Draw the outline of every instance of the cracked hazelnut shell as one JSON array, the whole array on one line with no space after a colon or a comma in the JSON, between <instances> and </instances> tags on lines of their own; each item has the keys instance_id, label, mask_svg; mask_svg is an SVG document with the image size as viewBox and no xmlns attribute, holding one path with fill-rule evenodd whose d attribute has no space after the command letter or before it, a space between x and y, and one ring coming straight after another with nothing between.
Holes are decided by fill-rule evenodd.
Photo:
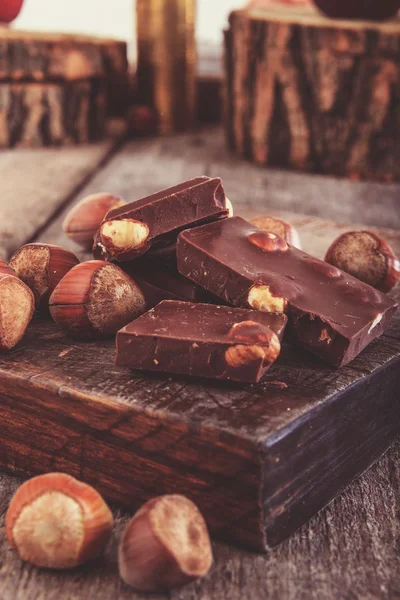
<instances>
[{"instance_id":1,"label":"cracked hazelnut shell","mask_svg":"<svg viewBox=\"0 0 400 600\"><path fill-rule=\"evenodd\" d=\"M10 546L17 551L21 559L41 567L63 569L75 567L100 554L108 541L113 525L113 518L111 512L99 493L90 486L64 473L50 473L32 478L20 486L11 500L6 516L6 533Z\"/></svg>"},{"instance_id":2,"label":"cracked hazelnut shell","mask_svg":"<svg viewBox=\"0 0 400 600\"><path fill-rule=\"evenodd\" d=\"M206 524L200 512L194 503L182 495L165 495L148 501L135 515L128 524L123 533L120 541L118 558L120 575L127 584L138 590L148 592L166 591L186 584L206 574L212 566L212 549Z\"/></svg>"},{"instance_id":3,"label":"cracked hazelnut shell","mask_svg":"<svg viewBox=\"0 0 400 600\"><path fill-rule=\"evenodd\" d=\"M79 263L78 258L70 251L56 245L39 243L31 243L23 246L13 254L10 260L10 265L13 269L18 277L31 289L34 295L36 309L40 311L48 311L48 305L50 296L59 282L71 268Z\"/></svg>"},{"instance_id":4,"label":"cracked hazelnut shell","mask_svg":"<svg viewBox=\"0 0 400 600\"><path fill-rule=\"evenodd\" d=\"M146 310L146 304L144 296L136 282L115 265L104 261L93 260L81 263L69 271L56 287L50 299L50 312L55 322L72 336L84 339L94 339L113 335L121 328L136 318Z\"/></svg>"},{"instance_id":5,"label":"cracked hazelnut shell","mask_svg":"<svg viewBox=\"0 0 400 600\"><path fill-rule=\"evenodd\" d=\"M400 262L388 243L375 233L368 231L352 231L343 234L336 238L327 251L325 261L330 264L383 292L389 292L400 282Z\"/></svg>"},{"instance_id":6,"label":"cracked hazelnut shell","mask_svg":"<svg viewBox=\"0 0 400 600\"><path fill-rule=\"evenodd\" d=\"M66 216L63 223L63 230L69 238L86 250L91 250L93 245L94 236L106 215L111 210L119 207L127 203L123 199L110 193L97 193L85 197L72 208Z\"/></svg>"}]
</instances>

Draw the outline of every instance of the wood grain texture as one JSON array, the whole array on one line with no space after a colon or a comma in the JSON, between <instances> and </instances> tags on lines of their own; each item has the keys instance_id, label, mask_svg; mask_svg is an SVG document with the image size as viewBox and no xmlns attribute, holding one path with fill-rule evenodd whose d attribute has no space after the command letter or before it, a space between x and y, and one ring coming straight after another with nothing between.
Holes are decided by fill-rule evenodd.
<instances>
[{"instance_id":1,"label":"wood grain texture","mask_svg":"<svg viewBox=\"0 0 400 600\"><path fill-rule=\"evenodd\" d=\"M1 184L0 207L0 256L9 257L18 247L31 240L36 234L68 200L108 157L120 139L121 130L118 128L116 132L112 132L109 138L100 143L60 149L29 149L4 151L0 153L0 178Z\"/></svg>"},{"instance_id":2,"label":"wood grain texture","mask_svg":"<svg viewBox=\"0 0 400 600\"><path fill-rule=\"evenodd\" d=\"M400 71L399 48L400 19L387 24L329 20L310 10L285 7L287 11L250 9L235 11L230 15L230 29L225 33L226 73L227 138L230 145L238 154L262 165L279 166L356 178L390 181L400 179L400 149L395 132L400 124Z\"/></svg>"},{"instance_id":3,"label":"wood grain texture","mask_svg":"<svg viewBox=\"0 0 400 600\"><path fill-rule=\"evenodd\" d=\"M127 72L127 45L125 41L73 34L47 33L18 30L9 28L0 30L0 80L7 81L70 81L114 77L118 74L122 78Z\"/></svg>"},{"instance_id":4,"label":"wood grain texture","mask_svg":"<svg viewBox=\"0 0 400 600\"><path fill-rule=\"evenodd\" d=\"M54 83L0 83L0 148L17 147L30 147L54 145L69 145L99 140L104 133L106 112L106 95L104 87L101 82L93 80L76 82L66 84Z\"/></svg>"}]
</instances>

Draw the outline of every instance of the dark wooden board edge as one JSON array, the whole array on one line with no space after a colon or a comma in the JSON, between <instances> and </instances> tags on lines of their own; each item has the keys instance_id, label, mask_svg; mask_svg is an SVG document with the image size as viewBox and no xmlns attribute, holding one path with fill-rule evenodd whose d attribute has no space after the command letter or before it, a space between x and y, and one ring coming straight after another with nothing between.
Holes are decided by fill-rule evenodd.
<instances>
[{"instance_id":1,"label":"dark wooden board edge","mask_svg":"<svg viewBox=\"0 0 400 600\"><path fill-rule=\"evenodd\" d=\"M2 433L2 443L0 447L0 467L17 474L32 475L50 471L63 471L90 483L109 500L130 509L137 509L143 501L163 493L183 493L195 501L203 512L211 529L218 538L243 545L260 551L264 550L264 534L262 524L262 509L259 503L262 463L255 447L246 441L217 430L207 429L160 414L135 409L135 404L123 406L77 395L75 391L44 384L2 371L0 379L0 425Z\"/></svg>"},{"instance_id":2,"label":"dark wooden board edge","mask_svg":"<svg viewBox=\"0 0 400 600\"><path fill-rule=\"evenodd\" d=\"M278 433L275 439L269 440L265 458L263 486L264 518L268 546L273 547L282 542L341 493L354 479L358 477L383 455L400 433L399 395L400 383L400 355L363 379L361 384L333 396L305 418L301 418L286 431Z\"/></svg>"}]
</instances>

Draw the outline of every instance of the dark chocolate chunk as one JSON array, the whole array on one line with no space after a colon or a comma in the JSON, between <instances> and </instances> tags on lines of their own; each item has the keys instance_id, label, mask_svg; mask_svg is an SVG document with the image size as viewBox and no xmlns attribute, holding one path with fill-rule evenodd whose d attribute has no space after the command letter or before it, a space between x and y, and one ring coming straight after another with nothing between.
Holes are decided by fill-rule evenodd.
<instances>
[{"instance_id":1,"label":"dark chocolate chunk","mask_svg":"<svg viewBox=\"0 0 400 600\"><path fill-rule=\"evenodd\" d=\"M289 316L288 333L293 340L334 366L342 366L349 362L387 327L397 305L392 299L331 265L290 246L276 234L262 231L240 218L237 217L185 231L179 235L177 247L178 270L186 277L235 306L251 307L263 311L285 312Z\"/></svg>"},{"instance_id":2,"label":"dark chocolate chunk","mask_svg":"<svg viewBox=\"0 0 400 600\"><path fill-rule=\"evenodd\" d=\"M117 335L117 365L136 369L246 382L257 382L280 354L280 343L286 323L286 316L282 315L229 307L173 301L163 301L154 308L119 331Z\"/></svg>"},{"instance_id":3,"label":"dark chocolate chunk","mask_svg":"<svg viewBox=\"0 0 400 600\"><path fill-rule=\"evenodd\" d=\"M145 256L133 261L121 263L121 268L136 281L145 295L147 308L151 308L163 300L180 300L194 302L220 304L221 300L216 296L208 292L179 273L176 266L171 262L165 263L155 260L147 254Z\"/></svg>"},{"instance_id":4,"label":"dark chocolate chunk","mask_svg":"<svg viewBox=\"0 0 400 600\"><path fill-rule=\"evenodd\" d=\"M162 246L166 247L171 246L176 239L178 233L183 229L227 217L230 210L220 178L198 177L173 187L159 192L121 207L112 210L108 213L95 236L93 251L94 257L100 259L122 261L130 260L145 253L152 247Z\"/></svg>"}]
</instances>

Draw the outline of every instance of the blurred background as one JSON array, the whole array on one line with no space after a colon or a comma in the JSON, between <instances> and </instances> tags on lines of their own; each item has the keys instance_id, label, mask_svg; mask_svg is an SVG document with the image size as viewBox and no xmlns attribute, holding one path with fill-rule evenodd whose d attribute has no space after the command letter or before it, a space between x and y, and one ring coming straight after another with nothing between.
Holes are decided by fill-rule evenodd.
<instances>
[{"instance_id":1,"label":"blurred background","mask_svg":"<svg viewBox=\"0 0 400 600\"><path fill-rule=\"evenodd\" d=\"M65 2L50 0L25 0L21 14L14 23L15 27L32 30L49 31L62 31L83 33L115 37L125 40L129 43L130 57L134 59L135 53L134 33L135 29L135 3L130 0L116 0L99 2L99 0L69 0ZM197 11L196 32L198 42L202 43L207 42L217 44L222 42L222 30L226 25L228 13L235 8L243 6L243 0L197 0Z\"/></svg>"}]
</instances>

